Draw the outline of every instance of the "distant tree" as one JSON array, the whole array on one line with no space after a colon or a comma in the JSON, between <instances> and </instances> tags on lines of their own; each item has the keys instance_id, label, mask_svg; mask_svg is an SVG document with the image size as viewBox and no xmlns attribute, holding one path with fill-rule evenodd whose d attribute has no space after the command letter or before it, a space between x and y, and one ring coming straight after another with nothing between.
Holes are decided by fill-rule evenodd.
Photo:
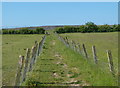
<instances>
[{"instance_id":1,"label":"distant tree","mask_svg":"<svg viewBox=\"0 0 120 88\"><path fill-rule=\"evenodd\" d=\"M116 28L116 31L120 31L120 24L118 24Z\"/></svg>"},{"instance_id":2,"label":"distant tree","mask_svg":"<svg viewBox=\"0 0 120 88\"><path fill-rule=\"evenodd\" d=\"M2 29L2 34L8 34L8 29Z\"/></svg>"},{"instance_id":3,"label":"distant tree","mask_svg":"<svg viewBox=\"0 0 120 88\"><path fill-rule=\"evenodd\" d=\"M98 29L97 25L92 22L88 22L85 24L86 28L85 26L86 32L97 32L98 30Z\"/></svg>"},{"instance_id":4,"label":"distant tree","mask_svg":"<svg viewBox=\"0 0 120 88\"><path fill-rule=\"evenodd\" d=\"M54 30L58 33L65 33L65 31L63 27L59 27Z\"/></svg>"},{"instance_id":5,"label":"distant tree","mask_svg":"<svg viewBox=\"0 0 120 88\"><path fill-rule=\"evenodd\" d=\"M44 34L45 32L46 31L42 28L36 28L36 33L39 34Z\"/></svg>"},{"instance_id":6,"label":"distant tree","mask_svg":"<svg viewBox=\"0 0 120 88\"><path fill-rule=\"evenodd\" d=\"M111 27L108 25L107 24L103 25L99 26L99 27L98 31L101 32L110 32L111 31Z\"/></svg>"},{"instance_id":7,"label":"distant tree","mask_svg":"<svg viewBox=\"0 0 120 88\"><path fill-rule=\"evenodd\" d=\"M74 32L74 27L70 26L64 26L64 30L65 34L67 31L69 33Z\"/></svg>"},{"instance_id":8,"label":"distant tree","mask_svg":"<svg viewBox=\"0 0 120 88\"><path fill-rule=\"evenodd\" d=\"M81 25L79 28L79 32L85 33L87 31L85 27L85 25Z\"/></svg>"},{"instance_id":9,"label":"distant tree","mask_svg":"<svg viewBox=\"0 0 120 88\"><path fill-rule=\"evenodd\" d=\"M20 30L19 28L20 34L28 34L29 29L27 28L21 28Z\"/></svg>"}]
</instances>

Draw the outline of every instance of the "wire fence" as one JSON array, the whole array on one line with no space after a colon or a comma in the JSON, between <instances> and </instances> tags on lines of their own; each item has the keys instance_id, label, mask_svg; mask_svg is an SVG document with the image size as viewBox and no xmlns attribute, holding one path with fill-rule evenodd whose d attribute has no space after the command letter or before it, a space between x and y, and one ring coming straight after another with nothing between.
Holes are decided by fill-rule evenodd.
<instances>
[{"instance_id":1,"label":"wire fence","mask_svg":"<svg viewBox=\"0 0 120 88\"><path fill-rule=\"evenodd\" d=\"M63 37L56 33L55 33L58 37L60 41L62 41L65 45L73 50L83 56L88 60L91 58L89 55L88 51L87 53L87 49L85 45L86 44L80 44L75 42L74 40L68 39L68 37ZM106 50L106 55L107 57L105 58L108 58L108 63L102 62L98 59L98 55L96 51L96 46L95 45L91 46L92 48L92 57L93 59L95 64L100 64L102 67L108 65L110 66L108 67L109 71L113 74L114 77L115 75L116 70L113 63L112 53L111 50Z\"/></svg>"},{"instance_id":2,"label":"wire fence","mask_svg":"<svg viewBox=\"0 0 120 88\"><path fill-rule=\"evenodd\" d=\"M32 48L32 49L27 48L26 52L26 56L24 56L20 55L19 58L18 66L16 75L15 80L15 86L19 86L25 81L27 76L26 77L27 72L28 72L32 71L33 67L34 63L35 64L38 57L38 55L39 57L42 51L42 48L44 44L46 38L46 34L43 38L42 36L42 40L39 42L35 41L35 43L33 47Z\"/></svg>"}]
</instances>

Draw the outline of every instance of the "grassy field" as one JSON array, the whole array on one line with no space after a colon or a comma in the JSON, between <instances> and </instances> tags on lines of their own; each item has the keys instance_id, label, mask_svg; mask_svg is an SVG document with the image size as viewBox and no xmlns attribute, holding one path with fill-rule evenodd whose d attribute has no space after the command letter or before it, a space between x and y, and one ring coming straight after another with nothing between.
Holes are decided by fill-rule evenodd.
<instances>
[{"instance_id":1,"label":"grassy field","mask_svg":"<svg viewBox=\"0 0 120 88\"><path fill-rule=\"evenodd\" d=\"M36 86L34 85L40 86L38 85L47 86L45 85L54 86L61 86L61 85L65 86L69 85L70 86L117 86L117 77L114 78L111 73L107 70L103 68L101 70L101 66L97 65L94 64L90 61L85 60L85 58L79 54L75 52L71 49L67 47L59 40L58 39L54 34L50 34L52 35L47 36L44 47L43 46L43 51L40 57L38 58L33 70L33 71L27 74L28 76L27 80L21 85L29 85ZM73 39L75 36L75 40L77 38L76 35L77 34L73 34ZM69 35L69 38L72 34L67 34L67 36ZM49 84L44 84L44 83L48 83ZM78 34L77 36L79 36Z\"/></svg>"},{"instance_id":2,"label":"grassy field","mask_svg":"<svg viewBox=\"0 0 120 88\"><path fill-rule=\"evenodd\" d=\"M82 45L84 43L86 47L88 54L89 58L93 61L92 46L93 45L97 46L96 47L97 54L98 58L98 62L103 66L103 68L109 69L108 66L108 62L106 50L110 50L112 51L112 55L115 68L116 74L118 74L118 33L116 32L113 32L109 33L68 33L62 34L60 35L64 37L66 36L69 38L67 39L73 40L77 43L80 43Z\"/></svg>"},{"instance_id":3,"label":"grassy field","mask_svg":"<svg viewBox=\"0 0 120 88\"><path fill-rule=\"evenodd\" d=\"M34 44L34 43L36 40L39 41L42 39L40 38L44 35L3 35L2 38L2 74L3 80L2 78L3 83L1 84L8 86L12 86L14 82L15 78L16 71L19 58L19 55L25 55L26 53L26 48L31 48Z\"/></svg>"},{"instance_id":4,"label":"grassy field","mask_svg":"<svg viewBox=\"0 0 120 88\"><path fill-rule=\"evenodd\" d=\"M32 72L27 73L27 79L22 85L26 86L27 85L32 85L55 86L106 86L117 86L117 77L113 77L108 68L107 58L106 54L106 50L109 49L112 51L114 63L117 72L118 54L118 49L117 51L118 45L118 33L84 33L86 34L78 33L61 34L61 36L68 36L69 39L73 39L76 43L80 43L80 44L84 43L86 45L87 51L89 55L90 60L86 60L83 56L78 53L74 52L71 48L66 47L63 42L60 41L56 35L51 32L51 34L47 36L45 43L43 47L43 51L40 56L37 60L36 64L34 65L33 70ZM26 48L31 48L34 43L35 40L40 41L43 35L3 35L2 50L2 60L3 85L5 85L9 86L13 85L18 62L18 57L21 53L21 55L25 55L26 51ZM99 65L94 64L93 60L92 59L92 54L91 50L92 45L96 46L99 61ZM48 83L49 84L44 84L44 83Z\"/></svg>"}]
</instances>

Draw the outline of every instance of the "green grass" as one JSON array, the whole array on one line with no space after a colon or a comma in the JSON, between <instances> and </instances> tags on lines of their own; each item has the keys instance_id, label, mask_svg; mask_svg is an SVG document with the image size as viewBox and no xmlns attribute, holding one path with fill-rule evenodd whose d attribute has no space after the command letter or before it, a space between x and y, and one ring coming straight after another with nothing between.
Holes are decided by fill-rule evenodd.
<instances>
[{"instance_id":1,"label":"green grass","mask_svg":"<svg viewBox=\"0 0 120 88\"><path fill-rule=\"evenodd\" d=\"M101 68L101 65L97 65L92 62L91 60L87 60L82 56L79 54L75 52L71 49L67 47L60 41L58 39L55 35L52 34L48 36L47 37L44 47L43 51L40 57L38 58L33 70L33 71L27 74L28 76L27 80L22 84L25 85L38 85L49 86L47 85L55 86L59 86L59 84L39 84L42 83L72 83L76 84L77 83L83 86L117 86L117 77L114 78L110 72L104 68ZM70 37L71 34L66 34L71 38L75 38L75 39L80 36L79 35L73 34L73 37L72 36ZM53 76L54 72L55 73L59 76L55 77ZM78 80L75 82L71 82L71 81L74 77L74 80ZM67 66L68 67L63 67L63 64L66 64ZM59 62L62 64L58 64L57 66L57 62ZM56 55L59 55L59 57L56 57ZM42 71L47 71L45 72L40 72ZM69 85L71 84L67 84L65 85ZM44 65L46 64L48 64L49 65ZM50 59L52 60L47 60ZM51 72L46 72L49 71ZM66 76L69 75L71 76ZM42 63L43 65L41 65ZM65 86L64 84L63 86ZM60 59L61 58L63 59Z\"/></svg>"},{"instance_id":2,"label":"green grass","mask_svg":"<svg viewBox=\"0 0 120 88\"><path fill-rule=\"evenodd\" d=\"M69 38L67 39L73 40L77 43L81 43L79 44L82 45L84 43L86 47L88 54L89 58L93 61L92 46L93 45L97 46L96 47L96 49L98 60L98 61L103 67L104 68L109 69L108 66L108 62L106 50L110 50L112 51L112 55L115 68L116 74L117 76L118 74L118 32L112 32L110 33L68 33L62 34L60 35L64 37L66 36Z\"/></svg>"},{"instance_id":3,"label":"green grass","mask_svg":"<svg viewBox=\"0 0 120 88\"><path fill-rule=\"evenodd\" d=\"M26 53L26 48L31 48L34 44L35 40L40 41L42 36L44 35L3 35L2 38L2 75L3 73L2 78L3 76L2 80L3 82L2 84L7 86L11 86L14 85L15 76L18 63L19 57L19 55L25 55Z\"/></svg>"}]
</instances>

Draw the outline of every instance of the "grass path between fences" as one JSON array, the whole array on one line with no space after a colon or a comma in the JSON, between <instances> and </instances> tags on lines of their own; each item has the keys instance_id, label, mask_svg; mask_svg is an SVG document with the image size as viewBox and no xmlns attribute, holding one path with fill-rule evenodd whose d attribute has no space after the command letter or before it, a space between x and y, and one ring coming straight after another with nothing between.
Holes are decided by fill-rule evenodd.
<instances>
[{"instance_id":1,"label":"grass path between fences","mask_svg":"<svg viewBox=\"0 0 120 88\"><path fill-rule=\"evenodd\" d=\"M58 39L56 35L52 34L51 34L47 36L45 43L43 47L43 51L40 56L41 57L38 57L37 61L33 68L33 71L29 72L27 75L27 80L21 85L38 86L75 86L117 86L117 78L114 78L110 72L109 72L98 66L89 61L87 61L84 57L79 54L75 52L71 49L67 47Z\"/></svg>"}]
</instances>

